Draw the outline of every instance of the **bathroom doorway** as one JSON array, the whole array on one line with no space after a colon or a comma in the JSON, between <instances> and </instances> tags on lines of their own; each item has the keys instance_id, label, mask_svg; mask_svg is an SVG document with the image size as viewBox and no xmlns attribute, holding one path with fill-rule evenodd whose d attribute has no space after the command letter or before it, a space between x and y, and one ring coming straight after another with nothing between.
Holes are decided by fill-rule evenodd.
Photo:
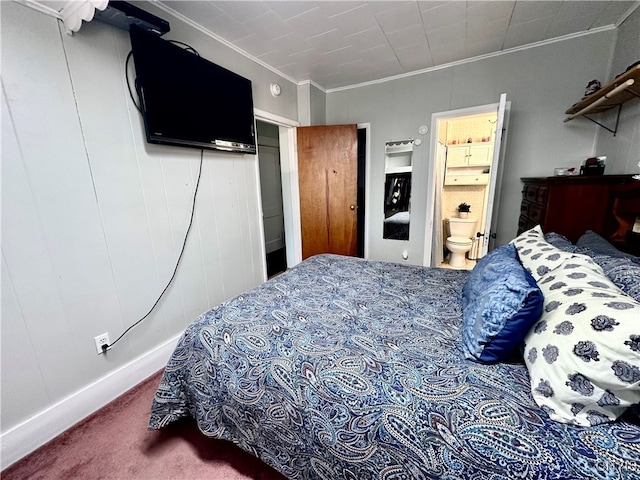
<instances>
[{"instance_id":1,"label":"bathroom doorway","mask_svg":"<svg viewBox=\"0 0 640 480\"><path fill-rule=\"evenodd\" d=\"M458 219L458 205L465 203L471 206L469 217L475 221L471 235L463 248L466 261L463 268L472 268L476 260L484 256L494 244L500 184L503 164L501 160L506 143L506 129L510 105L506 98L506 94L502 94L498 103L432 114L431 149L429 170L432 181L427 206L426 239L424 265L441 266L449 253L445 246L447 239L448 219ZM461 247L452 244L457 252Z\"/></svg>"}]
</instances>

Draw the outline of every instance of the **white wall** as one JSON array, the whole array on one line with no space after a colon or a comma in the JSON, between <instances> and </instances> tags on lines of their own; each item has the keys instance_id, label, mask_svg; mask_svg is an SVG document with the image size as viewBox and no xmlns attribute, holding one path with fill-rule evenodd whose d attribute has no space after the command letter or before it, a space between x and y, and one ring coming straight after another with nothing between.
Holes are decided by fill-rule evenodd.
<instances>
[{"instance_id":1,"label":"white wall","mask_svg":"<svg viewBox=\"0 0 640 480\"><path fill-rule=\"evenodd\" d=\"M401 262L402 250L407 249L410 263L421 264L423 257L427 188L427 166L430 138L424 135L422 145L415 149L414 158L410 240L405 242L382 239L384 175L384 141L419 137L418 128L421 124L431 125L432 113L498 102L500 93L505 92L512 104L499 214L499 230L497 234L497 245L506 243L516 234L522 185L519 177L553 175L553 167L578 164L593 153L596 135L596 125L580 119L564 124L564 111L581 98L587 83L594 78L603 78L608 70L615 37L613 29L444 68L386 82L327 93L327 124L370 122L371 126L371 220L369 240L371 258ZM625 128L638 128L640 124L636 115ZM636 171L628 165L616 173L631 173Z\"/></svg>"},{"instance_id":2,"label":"white wall","mask_svg":"<svg viewBox=\"0 0 640 480\"><path fill-rule=\"evenodd\" d=\"M604 174L640 173L639 161L640 163L640 99L630 101L622 107L617 133L615 137L610 132L603 128L597 127L597 142L594 154L608 156ZM603 85L609 82L625 71L632 64L640 60L640 8L636 8L629 18L618 28L615 48L611 67L606 76L600 79ZM610 128L614 126L617 112L615 108L600 115L599 121Z\"/></svg>"},{"instance_id":3,"label":"white wall","mask_svg":"<svg viewBox=\"0 0 640 480\"><path fill-rule=\"evenodd\" d=\"M97 356L92 337L108 331L112 341L147 312L171 276L187 227L200 157L200 150L146 144L141 117L132 104L125 84L124 65L130 46L127 32L96 21L86 24L73 36L66 35L55 19L14 2L2 2L2 320L1 351L3 468L22 450L35 448L62 425L46 424L61 407L100 381L119 372L177 337L194 317L216 304L262 282L264 275L256 157L206 151L194 223L177 277L156 310L105 355ZM295 121L297 113L296 86L151 5L149 9L171 22L171 37L191 44L205 57L252 79L255 107ZM283 85L283 94L275 100L267 91L272 80ZM26 443L20 433L30 426L37 434ZM119 379L122 391L140 379ZM78 421L84 412L71 412L70 422ZM97 405L111 400L104 396L95 400ZM148 368L161 369L163 361Z\"/></svg>"}]
</instances>

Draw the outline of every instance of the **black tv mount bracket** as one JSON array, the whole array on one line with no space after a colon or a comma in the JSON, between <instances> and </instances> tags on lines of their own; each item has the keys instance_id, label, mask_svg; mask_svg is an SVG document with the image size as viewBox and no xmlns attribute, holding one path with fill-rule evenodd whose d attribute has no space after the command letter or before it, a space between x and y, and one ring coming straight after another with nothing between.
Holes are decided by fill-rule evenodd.
<instances>
[{"instance_id":1,"label":"black tv mount bracket","mask_svg":"<svg viewBox=\"0 0 640 480\"><path fill-rule=\"evenodd\" d=\"M95 10L94 19L114 26L125 30L129 30L131 25L135 25L148 32L161 36L170 31L170 27L169 22L143 10L125 1L118 1L112 0L104 10Z\"/></svg>"}]
</instances>

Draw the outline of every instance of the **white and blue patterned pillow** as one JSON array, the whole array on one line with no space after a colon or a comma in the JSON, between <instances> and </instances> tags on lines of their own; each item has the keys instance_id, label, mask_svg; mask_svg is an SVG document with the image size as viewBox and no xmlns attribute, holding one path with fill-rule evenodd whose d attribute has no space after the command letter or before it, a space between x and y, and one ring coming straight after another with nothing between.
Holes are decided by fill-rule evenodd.
<instances>
[{"instance_id":1,"label":"white and blue patterned pillow","mask_svg":"<svg viewBox=\"0 0 640 480\"><path fill-rule=\"evenodd\" d=\"M462 333L463 347L466 358L484 363L493 363L507 358L519 345L531 326L538 318L542 310L543 297L534 280L521 264L517 257L515 246L508 244L495 249L481 259L471 272L463 288L463 324Z\"/></svg>"},{"instance_id":2,"label":"white and blue patterned pillow","mask_svg":"<svg viewBox=\"0 0 640 480\"><path fill-rule=\"evenodd\" d=\"M523 233L511 242L515 245L521 262L529 271L535 280L538 281L545 275L563 263L567 258L571 258L573 254L559 249L550 244L545 240L544 235L539 225ZM589 261L595 265L590 259Z\"/></svg>"},{"instance_id":3,"label":"white and blue patterned pillow","mask_svg":"<svg viewBox=\"0 0 640 480\"><path fill-rule=\"evenodd\" d=\"M602 269L605 275L619 288L640 303L640 258L621 252L592 231L588 231L581 238L583 244L597 245L598 251L595 251L588 247L583 246L579 247L571 243L565 236L552 232L544 233L545 240L552 245L566 252L583 254L593 259ZM612 256L611 252L617 252Z\"/></svg>"},{"instance_id":4,"label":"white and blue patterned pillow","mask_svg":"<svg viewBox=\"0 0 640 480\"><path fill-rule=\"evenodd\" d=\"M640 402L640 303L621 292L589 257L560 251L537 238L534 247L518 238L514 243L522 245L526 253L520 256L524 266L541 273L538 277L538 284L544 295L544 309L539 321L533 326L525 338L524 358L531 377L531 387L534 400L555 421L578 425L589 426L615 420L631 405ZM551 260L544 269L538 252L543 252L542 257L551 255ZM530 240L539 230L524 236Z\"/></svg>"}]
</instances>

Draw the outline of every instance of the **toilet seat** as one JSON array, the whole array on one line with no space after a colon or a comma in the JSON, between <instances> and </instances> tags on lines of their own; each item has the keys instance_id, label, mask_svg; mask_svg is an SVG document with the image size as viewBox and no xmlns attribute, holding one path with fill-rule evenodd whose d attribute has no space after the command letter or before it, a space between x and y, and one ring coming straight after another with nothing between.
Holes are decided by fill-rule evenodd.
<instances>
[{"instance_id":1,"label":"toilet seat","mask_svg":"<svg viewBox=\"0 0 640 480\"><path fill-rule=\"evenodd\" d=\"M460 237L447 237L447 242L453 245L467 246L472 244L472 240L470 238Z\"/></svg>"}]
</instances>

